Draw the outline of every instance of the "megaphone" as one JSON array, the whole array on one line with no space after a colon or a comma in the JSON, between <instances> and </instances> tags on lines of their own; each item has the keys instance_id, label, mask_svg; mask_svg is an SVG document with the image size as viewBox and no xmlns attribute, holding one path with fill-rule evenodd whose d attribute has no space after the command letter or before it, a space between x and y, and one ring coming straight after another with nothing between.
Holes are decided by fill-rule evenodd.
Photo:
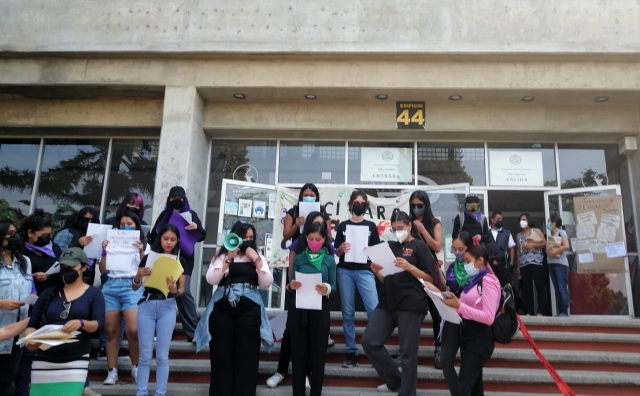
<instances>
[{"instance_id":1,"label":"megaphone","mask_svg":"<svg viewBox=\"0 0 640 396\"><path fill-rule=\"evenodd\" d=\"M243 239L236 234L234 233L229 233L229 234L225 236L223 243L224 247L229 251L233 251L237 249L243 242Z\"/></svg>"}]
</instances>

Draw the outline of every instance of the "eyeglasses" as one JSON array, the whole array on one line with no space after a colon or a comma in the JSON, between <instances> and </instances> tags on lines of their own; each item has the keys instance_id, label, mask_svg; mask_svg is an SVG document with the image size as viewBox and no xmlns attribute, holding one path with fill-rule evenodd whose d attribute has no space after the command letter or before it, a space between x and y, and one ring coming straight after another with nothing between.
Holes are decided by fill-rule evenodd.
<instances>
[{"instance_id":1,"label":"eyeglasses","mask_svg":"<svg viewBox=\"0 0 640 396\"><path fill-rule=\"evenodd\" d=\"M71 302L64 301L63 304L64 310L61 312L60 317L61 319L65 320L68 318L71 306Z\"/></svg>"}]
</instances>

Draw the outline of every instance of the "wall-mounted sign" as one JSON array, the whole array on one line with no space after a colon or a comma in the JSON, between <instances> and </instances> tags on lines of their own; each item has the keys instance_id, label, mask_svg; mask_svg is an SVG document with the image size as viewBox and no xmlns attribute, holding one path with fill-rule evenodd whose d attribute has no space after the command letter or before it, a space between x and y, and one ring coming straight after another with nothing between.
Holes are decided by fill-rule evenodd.
<instances>
[{"instance_id":1,"label":"wall-mounted sign","mask_svg":"<svg viewBox=\"0 0 640 396\"><path fill-rule=\"evenodd\" d=\"M489 151L490 186L500 186L535 187L544 187L543 166L542 153L539 151Z\"/></svg>"},{"instance_id":2,"label":"wall-mounted sign","mask_svg":"<svg viewBox=\"0 0 640 396\"><path fill-rule=\"evenodd\" d=\"M426 129L425 120L425 102L396 102L396 125L397 129Z\"/></svg>"},{"instance_id":3,"label":"wall-mounted sign","mask_svg":"<svg viewBox=\"0 0 640 396\"><path fill-rule=\"evenodd\" d=\"M412 156L413 150L410 148L379 148L363 147L361 150L361 173L360 178L361 182L379 182L402 183L412 181Z\"/></svg>"}]
</instances>

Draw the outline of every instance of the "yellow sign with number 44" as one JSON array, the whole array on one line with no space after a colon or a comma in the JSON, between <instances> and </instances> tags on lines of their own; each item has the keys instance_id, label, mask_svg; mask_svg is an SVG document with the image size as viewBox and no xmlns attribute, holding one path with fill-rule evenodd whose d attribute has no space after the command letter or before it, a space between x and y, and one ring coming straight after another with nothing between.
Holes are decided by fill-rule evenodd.
<instances>
[{"instance_id":1,"label":"yellow sign with number 44","mask_svg":"<svg viewBox=\"0 0 640 396\"><path fill-rule=\"evenodd\" d=\"M425 102L396 102L396 125L397 129L426 129L425 118Z\"/></svg>"}]
</instances>

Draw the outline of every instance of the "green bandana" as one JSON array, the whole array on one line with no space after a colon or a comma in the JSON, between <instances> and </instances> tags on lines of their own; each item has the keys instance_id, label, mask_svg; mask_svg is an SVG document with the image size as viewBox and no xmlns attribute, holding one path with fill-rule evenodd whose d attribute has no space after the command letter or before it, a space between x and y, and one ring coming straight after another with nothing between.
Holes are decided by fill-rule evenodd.
<instances>
[{"instance_id":1,"label":"green bandana","mask_svg":"<svg viewBox=\"0 0 640 396\"><path fill-rule=\"evenodd\" d=\"M307 247L304 252L309 263L319 271L321 270L321 265L325 255L327 253L327 249L324 247L319 251L316 253L313 252Z\"/></svg>"},{"instance_id":2,"label":"green bandana","mask_svg":"<svg viewBox=\"0 0 640 396\"><path fill-rule=\"evenodd\" d=\"M456 279L456 280L460 287L464 287L471 277L466 271L464 267L465 266L465 262L456 260L453 265L454 265L454 272Z\"/></svg>"}]
</instances>

